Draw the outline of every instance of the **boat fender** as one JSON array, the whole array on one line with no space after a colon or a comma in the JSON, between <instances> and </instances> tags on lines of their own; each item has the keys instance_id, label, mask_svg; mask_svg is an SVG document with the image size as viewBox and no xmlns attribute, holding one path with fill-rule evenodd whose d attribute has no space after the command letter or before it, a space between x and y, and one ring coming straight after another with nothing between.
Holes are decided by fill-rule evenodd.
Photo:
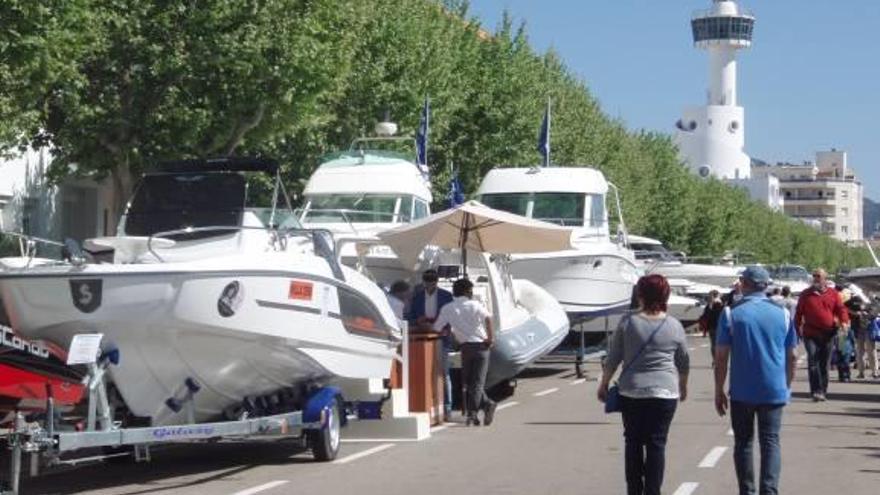
<instances>
[{"instance_id":1,"label":"boat fender","mask_svg":"<svg viewBox=\"0 0 880 495\"><path fill-rule=\"evenodd\" d=\"M120 352L118 348L114 348L109 350L102 353L99 359L99 362L107 361L114 365L118 365L120 361Z\"/></svg>"},{"instance_id":2,"label":"boat fender","mask_svg":"<svg viewBox=\"0 0 880 495\"><path fill-rule=\"evenodd\" d=\"M171 398L166 399L165 404L169 409L175 413L179 413L182 409L183 405L181 401L173 397L169 397Z\"/></svg>"},{"instance_id":3,"label":"boat fender","mask_svg":"<svg viewBox=\"0 0 880 495\"><path fill-rule=\"evenodd\" d=\"M320 388L314 391L310 396L303 411L303 421L307 423L316 423L322 421L322 412L329 408L333 403L334 399L338 399L340 405L343 403L340 388L330 386ZM347 421L346 414L340 414L341 425L344 427ZM322 427L327 425L322 424Z\"/></svg>"},{"instance_id":4,"label":"boat fender","mask_svg":"<svg viewBox=\"0 0 880 495\"><path fill-rule=\"evenodd\" d=\"M201 387L197 381L190 377L189 377L183 382L190 393L194 394L200 391Z\"/></svg>"}]
</instances>

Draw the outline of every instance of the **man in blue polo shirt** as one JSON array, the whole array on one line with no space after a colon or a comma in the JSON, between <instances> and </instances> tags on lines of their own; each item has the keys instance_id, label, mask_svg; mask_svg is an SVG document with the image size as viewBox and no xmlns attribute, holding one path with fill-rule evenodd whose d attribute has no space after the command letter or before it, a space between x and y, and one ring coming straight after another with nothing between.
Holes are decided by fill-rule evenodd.
<instances>
[{"instance_id":1,"label":"man in blue polo shirt","mask_svg":"<svg viewBox=\"0 0 880 495\"><path fill-rule=\"evenodd\" d=\"M722 314L718 324L715 363L715 404L719 415L724 416L729 406L735 441L734 460L740 495L777 495L781 464L780 432L783 408L789 401L796 360L797 334L788 311L769 300L764 293L770 279L768 272L759 265L747 268L740 276L744 298ZM756 491L753 461L753 443L756 417L761 455L760 491ZM730 361L730 404L724 389L728 371Z\"/></svg>"}]
</instances>

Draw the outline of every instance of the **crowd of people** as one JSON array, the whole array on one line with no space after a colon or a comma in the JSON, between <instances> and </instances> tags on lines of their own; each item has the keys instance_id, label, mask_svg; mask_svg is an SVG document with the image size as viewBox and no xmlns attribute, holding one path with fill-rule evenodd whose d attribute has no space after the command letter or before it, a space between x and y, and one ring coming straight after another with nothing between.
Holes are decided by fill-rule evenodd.
<instances>
[{"instance_id":1,"label":"crowd of people","mask_svg":"<svg viewBox=\"0 0 880 495\"><path fill-rule=\"evenodd\" d=\"M811 284L796 299L788 287L770 288L770 274L761 266L746 267L729 294L711 291L699 325L710 339L715 387L715 409L721 417L729 414L734 438L734 467L741 495L778 494L781 464L780 433L784 408L790 402L798 349L802 343L807 356L810 396L816 403L827 400L830 366L836 366L840 382L851 380L851 363L855 360L858 379L879 378L876 341L880 339L880 307L857 288L832 283L823 269L814 270ZM634 309L622 319L611 339L597 395L609 411L621 411L625 443L625 474L628 495L658 495L663 482L667 436L678 405L687 399L690 362L684 325L666 312L671 287L663 275L651 274L641 278L634 289ZM492 424L496 404L486 395L485 384L493 338L492 319L484 306L473 298L473 284L465 278L454 281L452 293L438 287L437 271L424 271L421 285L412 290L407 282L395 282L390 289L389 300L397 316L417 332L436 332L443 340L442 364L445 374L444 402L447 419L452 401L447 353L454 348L461 350L463 382L467 390L466 405L467 425ZM753 461L755 439L759 443L760 465L757 477ZM610 384L620 367L617 385ZM614 410L607 406L614 400Z\"/></svg>"},{"instance_id":2,"label":"crowd of people","mask_svg":"<svg viewBox=\"0 0 880 495\"><path fill-rule=\"evenodd\" d=\"M720 416L729 414L734 437L734 467L741 495L778 494L781 465L780 433L784 408L790 402L798 349L802 343L807 356L810 396L815 403L827 400L830 366L837 367L839 382L850 381L853 360L858 372L857 379L879 378L876 343L880 338L880 307L856 287L832 283L823 269L814 270L811 285L796 298L788 287L772 288L769 273L760 265L746 268L728 295L712 290L698 325L710 339L715 381L715 409ZM663 479L666 439L678 403L686 400L689 363L685 333L680 322L665 313L670 290L668 283L660 274L641 277L635 289L636 310L625 317L611 339L597 398L606 404L618 393L625 438L625 471L628 495L659 495ZM759 444L760 470L756 477L752 456L756 437ZM616 387L610 384L619 366L621 370Z\"/></svg>"}]
</instances>

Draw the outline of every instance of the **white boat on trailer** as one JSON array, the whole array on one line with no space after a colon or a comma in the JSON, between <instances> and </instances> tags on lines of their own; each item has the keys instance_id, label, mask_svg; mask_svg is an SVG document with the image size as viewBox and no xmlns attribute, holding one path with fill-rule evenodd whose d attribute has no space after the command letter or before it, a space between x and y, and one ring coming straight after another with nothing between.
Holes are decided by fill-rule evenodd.
<instances>
[{"instance_id":1,"label":"white boat on trailer","mask_svg":"<svg viewBox=\"0 0 880 495\"><path fill-rule=\"evenodd\" d=\"M117 237L94 239L86 244L114 248L114 263L85 263L81 253L73 253L69 263L0 271L0 298L15 332L23 337L67 348L77 334L102 334L102 363L118 396L106 393L98 428L107 432L115 429L112 417L139 417L153 428L251 418L306 411L316 399L321 403L318 429L312 435L329 459L338 447L338 428L345 418L335 385L354 380L388 377L400 338L400 328L381 289L359 273L338 264L329 232L301 229L289 208L279 208L279 200L286 198L276 163L266 160L225 159L175 162L143 177L129 203ZM275 181L270 208L250 204L258 195L245 176L246 172L273 174ZM108 355L119 362L109 366Z\"/></svg>"}]
</instances>

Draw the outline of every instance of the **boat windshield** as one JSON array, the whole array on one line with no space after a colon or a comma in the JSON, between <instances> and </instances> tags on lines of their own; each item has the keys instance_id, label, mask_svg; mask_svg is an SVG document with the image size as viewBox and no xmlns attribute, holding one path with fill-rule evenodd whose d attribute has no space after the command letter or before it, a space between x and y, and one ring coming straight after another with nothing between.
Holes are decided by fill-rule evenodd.
<instances>
[{"instance_id":1,"label":"boat windshield","mask_svg":"<svg viewBox=\"0 0 880 495\"><path fill-rule=\"evenodd\" d=\"M159 232L183 229L191 227L226 226L241 226L247 188L244 176L237 173L183 173L179 174L156 174L143 176L127 208L124 231L127 236L149 236ZM229 232L212 232L189 233L188 238L222 235Z\"/></svg>"},{"instance_id":2,"label":"boat windshield","mask_svg":"<svg viewBox=\"0 0 880 495\"><path fill-rule=\"evenodd\" d=\"M367 194L333 194L331 195L310 195L308 199L301 218L302 223L388 223L409 222L414 216L418 218L427 215L426 203L407 195ZM414 213L414 200L416 204Z\"/></svg>"},{"instance_id":3,"label":"boat windshield","mask_svg":"<svg viewBox=\"0 0 880 495\"><path fill-rule=\"evenodd\" d=\"M564 226L583 227L588 220L588 227L601 227L605 222L605 213L604 196L597 194L567 193L546 192L532 193L507 193L487 194L481 195L481 201L489 207L532 218L553 223ZM585 216L585 210L589 206L589 214Z\"/></svg>"},{"instance_id":4,"label":"boat windshield","mask_svg":"<svg viewBox=\"0 0 880 495\"><path fill-rule=\"evenodd\" d=\"M297 217L288 208L278 208L272 218L273 182L260 174L247 174L224 172L190 173L170 173L145 175L140 181L126 211L124 231L127 236L148 236L161 232L200 227L266 227L272 223L274 227L300 229ZM209 230L171 236L176 240L191 240L231 234L229 230Z\"/></svg>"}]
</instances>

